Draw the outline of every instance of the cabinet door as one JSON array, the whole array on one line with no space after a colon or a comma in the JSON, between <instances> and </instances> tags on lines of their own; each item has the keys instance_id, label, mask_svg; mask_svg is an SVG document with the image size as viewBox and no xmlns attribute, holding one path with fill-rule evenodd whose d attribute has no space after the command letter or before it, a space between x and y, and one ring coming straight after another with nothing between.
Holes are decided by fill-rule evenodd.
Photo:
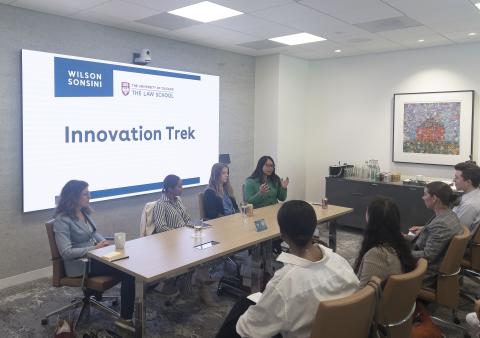
<instances>
[{"instance_id":1,"label":"cabinet door","mask_svg":"<svg viewBox=\"0 0 480 338\"><path fill-rule=\"evenodd\" d=\"M371 194L370 196L367 190L368 186L365 182L360 182L349 180L328 178L326 182L326 195L331 204L353 208L353 212L339 218L338 221L339 224L363 229L365 226L365 211L371 199Z\"/></svg>"},{"instance_id":2,"label":"cabinet door","mask_svg":"<svg viewBox=\"0 0 480 338\"><path fill-rule=\"evenodd\" d=\"M402 230L406 232L410 226L417 225L425 225L428 220L435 214L431 209L427 209L422 199L424 188L422 187L414 187L404 186L401 187L398 199L398 202L402 219Z\"/></svg>"}]
</instances>

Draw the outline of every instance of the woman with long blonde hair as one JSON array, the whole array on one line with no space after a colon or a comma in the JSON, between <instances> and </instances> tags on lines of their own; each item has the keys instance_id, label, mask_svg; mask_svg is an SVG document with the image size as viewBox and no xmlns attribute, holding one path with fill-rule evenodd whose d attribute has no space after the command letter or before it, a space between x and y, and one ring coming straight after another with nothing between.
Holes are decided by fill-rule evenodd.
<instances>
[{"instance_id":1,"label":"woman with long blonde hair","mask_svg":"<svg viewBox=\"0 0 480 338\"><path fill-rule=\"evenodd\" d=\"M204 193L204 209L205 215L208 219L212 219L238 212L238 206L235 199L232 187L229 180L229 167L225 164L217 163L212 166L209 184Z\"/></svg>"}]
</instances>

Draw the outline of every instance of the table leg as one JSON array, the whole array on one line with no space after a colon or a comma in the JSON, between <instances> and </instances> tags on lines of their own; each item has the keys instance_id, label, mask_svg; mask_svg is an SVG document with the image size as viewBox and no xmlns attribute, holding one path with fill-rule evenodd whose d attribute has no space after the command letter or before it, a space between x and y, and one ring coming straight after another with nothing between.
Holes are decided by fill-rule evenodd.
<instances>
[{"instance_id":1,"label":"table leg","mask_svg":"<svg viewBox=\"0 0 480 338\"><path fill-rule=\"evenodd\" d=\"M272 240L269 240L261 244L263 249L262 252L262 259L264 263L264 272L268 273L271 276L273 276L272 259Z\"/></svg>"},{"instance_id":2,"label":"table leg","mask_svg":"<svg viewBox=\"0 0 480 338\"><path fill-rule=\"evenodd\" d=\"M272 240L268 240L268 241L255 245L252 250L252 257L251 280L251 291L252 293L261 291L264 283L264 278L265 272L269 273L271 277L273 275L272 260Z\"/></svg>"},{"instance_id":3,"label":"table leg","mask_svg":"<svg viewBox=\"0 0 480 338\"><path fill-rule=\"evenodd\" d=\"M331 220L333 221L330 221L328 226L329 228L329 246L335 253L336 251L336 244L337 226L337 221L335 220Z\"/></svg>"},{"instance_id":4,"label":"table leg","mask_svg":"<svg viewBox=\"0 0 480 338\"><path fill-rule=\"evenodd\" d=\"M136 277L135 284L135 321L134 326L135 324L135 337L140 338L145 337L145 323L146 319L145 294L145 285L143 281Z\"/></svg>"}]
</instances>

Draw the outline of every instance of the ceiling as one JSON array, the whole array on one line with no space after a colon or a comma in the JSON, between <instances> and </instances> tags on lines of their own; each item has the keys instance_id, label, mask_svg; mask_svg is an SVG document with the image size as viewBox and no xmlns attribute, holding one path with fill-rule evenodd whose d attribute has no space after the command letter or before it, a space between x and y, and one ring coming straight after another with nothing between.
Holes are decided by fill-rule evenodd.
<instances>
[{"instance_id":1,"label":"ceiling","mask_svg":"<svg viewBox=\"0 0 480 338\"><path fill-rule=\"evenodd\" d=\"M4 4L96 23L104 25L203 45L255 56L279 53L309 59L319 59L434 46L480 41L480 11L474 5L475 0L294 0L210 0L216 3L246 13L241 15L208 23L202 23L172 15L168 11L200 2L200 0L21 0L0 0ZM312 33L327 39L326 41L294 46L286 46L267 40L269 38L302 32ZM467 33L477 33L473 37Z\"/></svg>"}]
</instances>

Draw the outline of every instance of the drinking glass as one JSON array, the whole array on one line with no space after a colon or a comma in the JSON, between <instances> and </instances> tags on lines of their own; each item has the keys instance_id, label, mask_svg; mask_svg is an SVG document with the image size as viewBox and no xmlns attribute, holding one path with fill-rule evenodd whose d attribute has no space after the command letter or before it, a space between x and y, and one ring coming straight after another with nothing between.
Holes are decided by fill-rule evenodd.
<instances>
[{"instance_id":1,"label":"drinking glass","mask_svg":"<svg viewBox=\"0 0 480 338\"><path fill-rule=\"evenodd\" d=\"M247 223L248 209L248 204L244 201L240 203L240 210L242 218L244 224Z\"/></svg>"},{"instance_id":2,"label":"drinking glass","mask_svg":"<svg viewBox=\"0 0 480 338\"><path fill-rule=\"evenodd\" d=\"M202 232L204 219L202 217L202 219L194 221L193 224L194 234L193 232L193 237L200 238L198 237L202 237Z\"/></svg>"}]
</instances>

